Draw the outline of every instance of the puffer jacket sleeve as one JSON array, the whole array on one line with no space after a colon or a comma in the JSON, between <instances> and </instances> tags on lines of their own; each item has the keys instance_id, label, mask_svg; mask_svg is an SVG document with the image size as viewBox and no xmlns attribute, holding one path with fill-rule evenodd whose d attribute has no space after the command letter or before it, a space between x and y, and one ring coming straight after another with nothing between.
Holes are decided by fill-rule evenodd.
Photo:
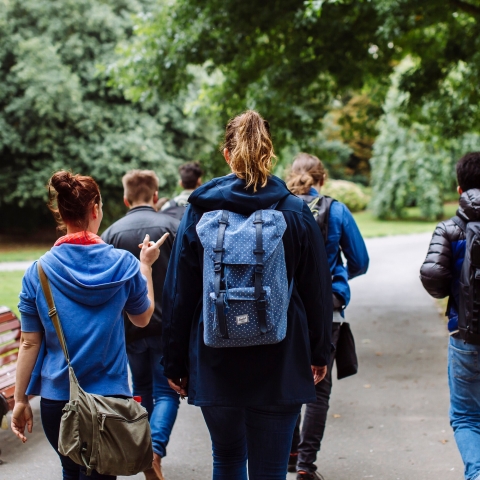
<instances>
[{"instance_id":1,"label":"puffer jacket sleeve","mask_svg":"<svg viewBox=\"0 0 480 480\"><path fill-rule=\"evenodd\" d=\"M453 270L453 256L449 229L444 221L437 225L431 240L426 258L420 270L420 278L423 285L429 294L435 298L443 298L449 295L451 291L452 276Z\"/></svg>"}]
</instances>

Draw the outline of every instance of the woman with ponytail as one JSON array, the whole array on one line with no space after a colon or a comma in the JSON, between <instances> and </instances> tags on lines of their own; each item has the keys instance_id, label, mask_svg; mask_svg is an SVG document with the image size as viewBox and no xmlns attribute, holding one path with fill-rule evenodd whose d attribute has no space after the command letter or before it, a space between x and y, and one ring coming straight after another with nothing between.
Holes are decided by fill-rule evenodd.
<instances>
[{"instance_id":1,"label":"woman with ponytail","mask_svg":"<svg viewBox=\"0 0 480 480\"><path fill-rule=\"evenodd\" d=\"M346 206L339 201L328 202L329 211L324 218L317 217L317 221L326 235L325 244L332 281L333 322L332 327L332 342L336 346L339 338L340 326L343 321L344 311L350 300L349 280L367 272L369 257L362 237L353 217ZM289 471L297 471L297 480L324 480L314 464L323 436L326 422L332 383L332 370L334 359L333 353L329 360L327 374L323 380L316 385L316 401L307 405L301 432L299 428L300 416L295 429L289 463ZM288 188L308 204L321 200L320 191L326 179L326 171L321 161L315 156L305 153L301 153L296 156L290 170L287 181ZM343 262L342 253L346 260L346 266Z\"/></svg>"},{"instance_id":2,"label":"woman with ponytail","mask_svg":"<svg viewBox=\"0 0 480 480\"><path fill-rule=\"evenodd\" d=\"M201 407L212 440L214 480L246 480L248 459L248 479L253 480L267 479L285 480L293 432L302 404L315 401L315 384L325 375L332 348L330 337L332 312L330 275L322 236L307 205L289 192L284 182L271 174L275 155L268 123L255 111L248 111L228 121L222 152L231 171L229 175L214 179L197 189L189 198L189 205L179 227L164 286L163 313L164 370L172 387L182 396L188 396L188 402ZM204 339L205 320L203 316L204 252L196 227L205 213L221 210L248 217L257 211L271 209L281 213L287 227L282 238L285 255L286 274L290 288L280 294L290 298L286 320L286 337L275 344L240 347L216 348L206 345ZM251 248L239 239L239 248Z\"/></svg>"},{"instance_id":3,"label":"woman with ponytail","mask_svg":"<svg viewBox=\"0 0 480 480\"><path fill-rule=\"evenodd\" d=\"M88 176L74 175L66 171L59 171L52 176L48 184L49 206L65 235L57 240L51 250L41 257L39 261L49 281L61 321L72 366L82 388L89 393L107 396L132 397L128 382L123 310L134 325L144 327L149 323L154 307L151 266L159 256L159 249L166 236L154 243L146 237L141 245L140 262L126 250L117 250L103 242L97 234L103 217L100 191L94 179ZM60 457L64 480L98 479L113 480L114 476L102 475L95 471L88 478L84 467L80 467L69 458L58 453L58 441L62 410L69 399L69 380L68 369L41 286L36 261L24 274L19 306L21 317L22 338L17 361L15 399L11 428L17 437L26 442L26 431L32 433L33 417L28 395L41 395L40 408L43 428L49 442Z\"/></svg>"}]
</instances>

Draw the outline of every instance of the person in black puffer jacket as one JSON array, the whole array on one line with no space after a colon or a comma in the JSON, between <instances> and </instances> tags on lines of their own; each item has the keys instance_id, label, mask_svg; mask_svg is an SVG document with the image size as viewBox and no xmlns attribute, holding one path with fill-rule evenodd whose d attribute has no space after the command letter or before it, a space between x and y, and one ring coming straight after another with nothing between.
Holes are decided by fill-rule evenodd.
<instances>
[{"instance_id":1,"label":"person in black puffer jacket","mask_svg":"<svg viewBox=\"0 0 480 480\"><path fill-rule=\"evenodd\" d=\"M459 206L457 216L460 220L453 218L439 223L434 232L427 255L420 272L420 278L425 289L435 298L443 298L449 296L447 311L450 339L448 355L448 370L450 393L450 422L454 431L455 439L464 463L466 480L480 480L480 368L478 364L478 357L480 353L480 345L465 342L460 336L458 325L460 275L466 251L466 236L461 224L480 220L480 152L473 152L462 157L457 164L458 191L460 195Z\"/></svg>"}]
</instances>

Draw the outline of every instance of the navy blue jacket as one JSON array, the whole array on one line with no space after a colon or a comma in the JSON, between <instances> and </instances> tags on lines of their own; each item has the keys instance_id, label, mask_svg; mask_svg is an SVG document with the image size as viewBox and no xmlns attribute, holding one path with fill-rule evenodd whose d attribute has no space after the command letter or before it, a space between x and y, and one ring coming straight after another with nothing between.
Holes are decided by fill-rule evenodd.
<instances>
[{"instance_id":1,"label":"navy blue jacket","mask_svg":"<svg viewBox=\"0 0 480 480\"><path fill-rule=\"evenodd\" d=\"M211 181L196 190L189 199L190 204L180 224L169 264L163 296L163 342L165 375L170 378L189 377L188 394L190 403L200 406L216 405L237 406L302 404L316 401L311 365L323 366L329 363L331 352L331 325L332 317L331 278L322 235L307 205L288 191L284 182L273 176L268 180L268 184L254 193L251 188L245 190L245 182L232 174ZM203 248L196 234L196 226L204 212L223 209L247 215L259 209L267 209L278 202L276 210L282 211L288 227L283 237L288 281L294 280L294 286L287 317L287 337L278 344L238 348L213 348L205 346L203 338L202 297Z\"/></svg>"},{"instance_id":2,"label":"navy blue jacket","mask_svg":"<svg viewBox=\"0 0 480 480\"><path fill-rule=\"evenodd\" d=\"M334 201L331 205L328 224L328 237L325 244L328 261L332 277L332 291L343 299L343 303L345 307L349 304L351 296L348 281L358 276L366 273L369 263L369 256L363 238L353 217L346 205L338 201ZM317 190L312 188L309 194L315 197L319 195ZM342 252L346 261L346 266L342 258Z\"/></svg>"}]
</instances>

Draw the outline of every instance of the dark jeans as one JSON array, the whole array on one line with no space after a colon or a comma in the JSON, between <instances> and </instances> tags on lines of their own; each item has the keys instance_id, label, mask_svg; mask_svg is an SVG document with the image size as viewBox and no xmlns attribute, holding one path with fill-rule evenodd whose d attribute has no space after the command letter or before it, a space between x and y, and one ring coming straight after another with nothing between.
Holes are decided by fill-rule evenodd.
<instances>
[{"instance_id":1,"label":"dark jeans","mask_svg":"<svg viewBox=\"0 0 480 480\"><path fill-rule=\"evenodd\" d=\"M285 480L286 476L289 453L294 428L302 405L284 406L232 407L202 407L203 414L212 439L213 461L213 480L279 480ZM247 475L247 458L248 460L248 478Z\"/></svg>"},{"instance_id":2,"label":"dark jeans","mask_svg":"<svg viewBox=\"0 0 480 480\"><path fill-rule=\"evenodd\" d=\"M162 356L161 337L153 336L127 344L127 354L132 375L133 391L134 395L142 396L141 404L148 411L152 437L153 449L155 453L159 454L162 458L166 456L166 449L179 407L180 397L169 385L167 379L164 375L164 370L160 362Z\"/></svg>"},{"instance_id":3,"label":"dark jeans","mask_svg":"<svg viewBox=\"0 0 480 480\"><path fill-rule=\"evenodd\" d=\"M329 406L329 402L332 386L332 369L334 361L334 356L333 354L325 378L315 386L317 399L315 403L306 404L305 415L301 430L300 429L301 415L299 415L295 428L291 449L292 454L298 452L297 467L297 471L305 471L312 474L317 468L314 464L316 460L317 454L320 450L321 443L324 434ZM339 338L340 322L334 322L332 326L332 343L336 346Z\"/></svg>"},{"instance_id":4,"label":"dark jeans","mask_svg":"<svg viewBox=\"0 0 480 480\"><path fill-rule=\"evenodd\" d=\"M87 477L84 466L82 467L69 458L58 453L58 441L61 418L63 413L62 410L67 402L52 400L41 398L40 406L41 408L41 418L44 431L49 442L59 456L63 469L63 480L115 480L117 476L102 475L95 471L93 471L90 477Z\"/></svg>"}]
</instances>

